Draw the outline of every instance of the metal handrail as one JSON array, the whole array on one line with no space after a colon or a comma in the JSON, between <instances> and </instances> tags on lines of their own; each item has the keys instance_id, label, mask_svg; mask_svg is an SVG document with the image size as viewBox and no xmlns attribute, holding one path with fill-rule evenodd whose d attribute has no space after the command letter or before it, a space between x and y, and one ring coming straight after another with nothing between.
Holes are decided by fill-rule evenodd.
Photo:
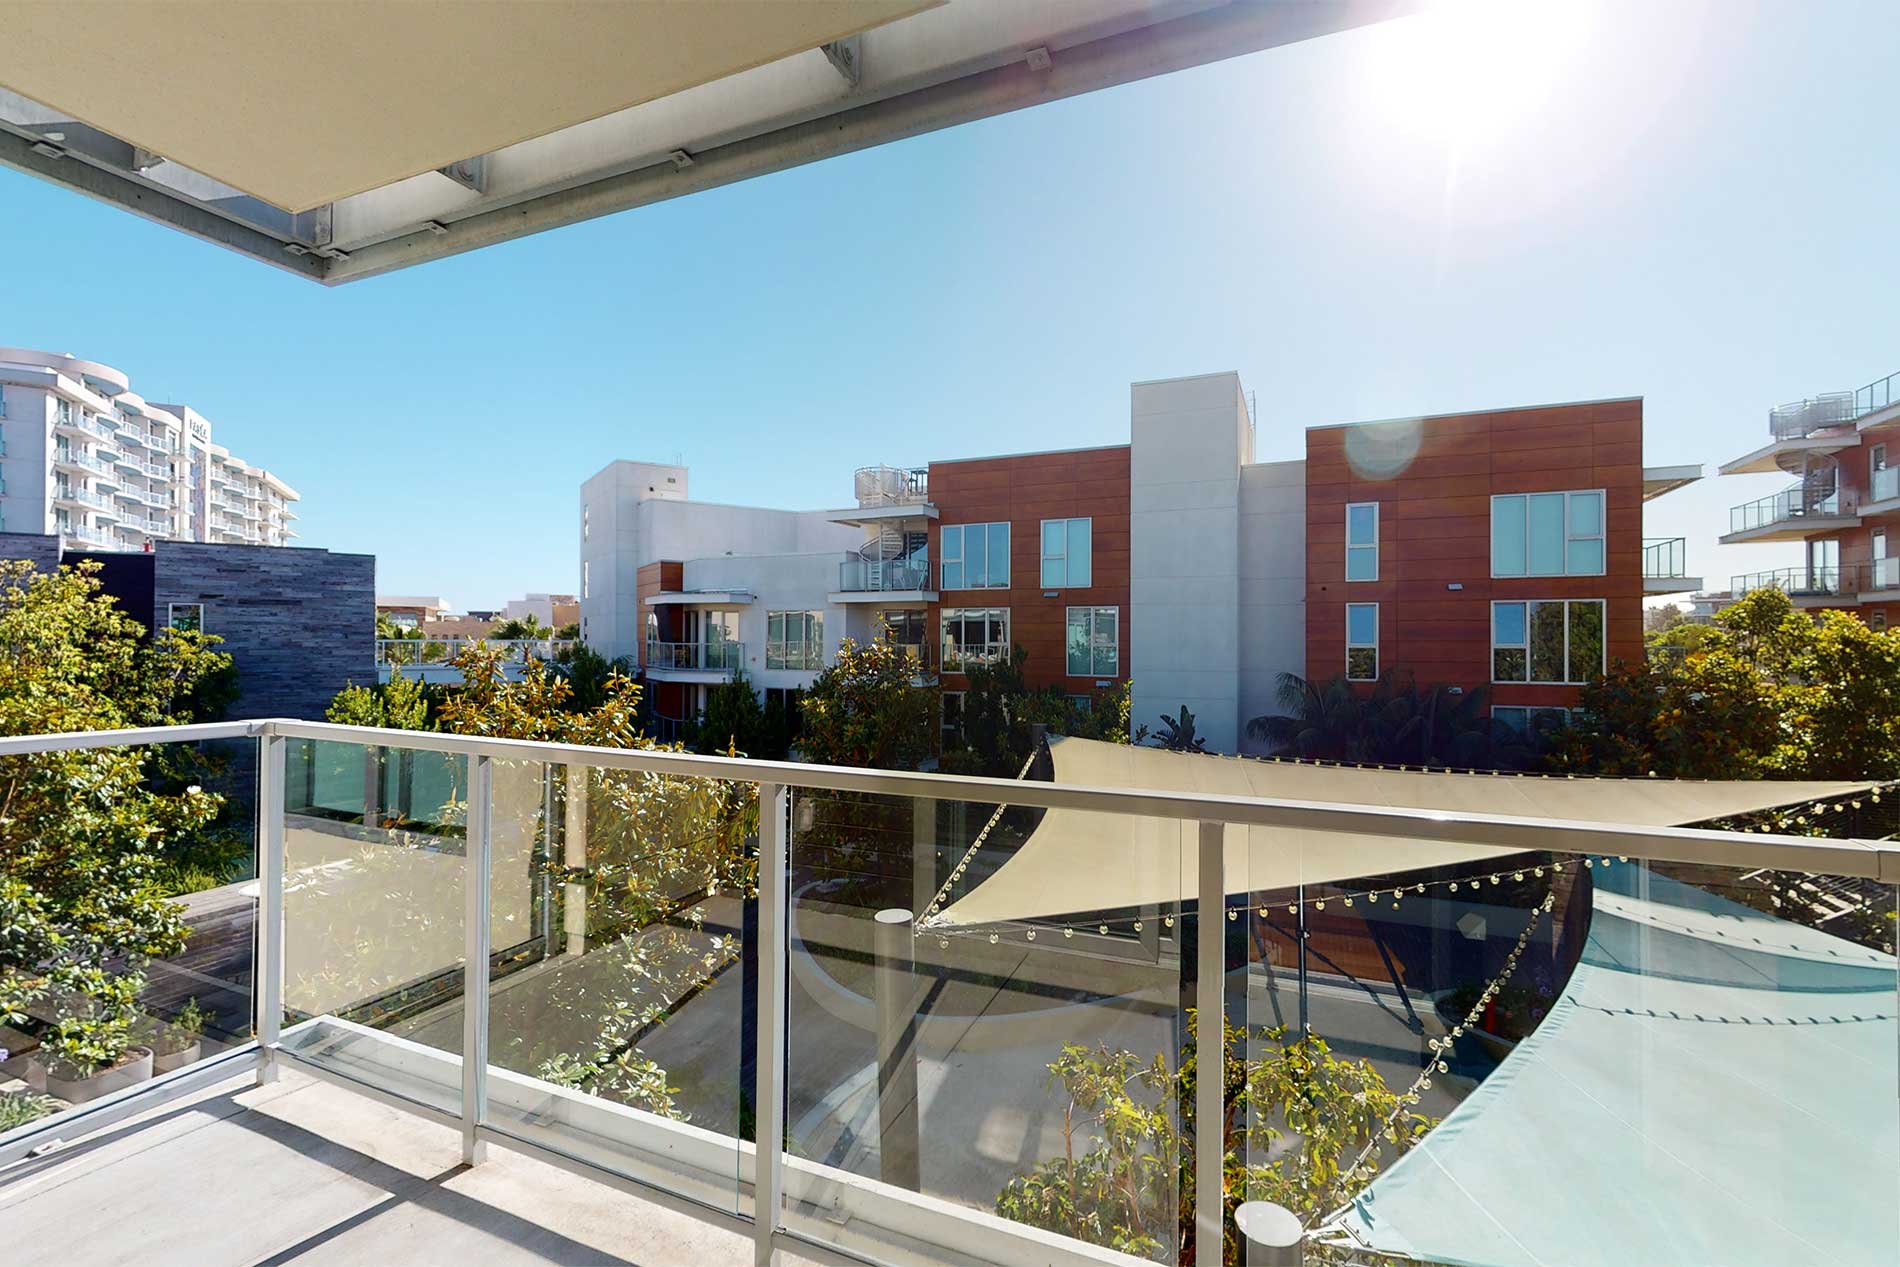
<instances>
[{"instance_id":1,"label":"metal handrail","mask_svg":"<svg viewBox=\"0 0 1900 1267\"><path fill-rule=\"evenodd\" d=\"M1680 579L1686 577L1686 539L1682 537L1656 539L1646 539L1642 546L1643 574L1645 579Z\"/></svg>"},{"instance_id":2,"label":"metal handrail","mask_svg":"<svg viewBox=\"0 0 1900 1267\"><path fill-rule=\"evenodd\" d=\"M646 644L647 650L646 667L650 669L720 672L735 671L743 666L744 643L736 641L708 644L701 642L684 642L649 639Z\"/></svg>"},{"instance_id":3,"label":"metal handrail","mask_svg":"<svg viewBox=\"0 0 1900 1267\"><path fill-rule=\"evenodd\" d=\"M1745 531L1803 518L1837 516L1852 511L1851 499L1838 488L1822 493L1803 484L1797 484L1781 492L1732 507L1730 532Z\"/></svg>"},{"instance_id":4,"label":"metal handrail","mask_svg":"<svg viewBox=\"0 0 1900 1267\"><path fill-rule=\"evenodd\" d=\"M1805 437L1817 431L1851 422L1857 416L1855 392L1833 392L1778 406L1769 412L1770 434L1777 440Z\"/></svg>"},{"instance_id":5,"label":"metal handrail","mask_svg":"<svg viewBox=\"0 0 1900 1267\"><path fill-rule=\"evenodd\" d=\"M904 559L870 560L848 555L840 564L840 592L882 592L923 590L928 586L929 568L927 561L912 562Z\"/></svg>"},{"instance_id":6,"label":"metal handrail","mask_svg":"<svg viewBox=\"0 0 1900 1267\"><path fill-rule=\"evenodd\" d=\"M1801 567L1797 566L1736 575L1731 577L1731 596L1738 597L1755 590L1771 588L1781 589L1792 597L1832 596L1852 591L1860 576L1855 567Z\"/></svg>"},{"instance_id":7,"label":"metal handrail","mask_svg":"<svg viewBox=\"0 0 1900 1267\"><path fill-rule=\"evenodd\" d=\"M1855 416L1860 417L1900 402L1900 371L1858 389L1854 395Z\"/></svg>"},{"instance_id":8,"label":"metal handrail","mask_svg":"<svg viewBox=\"0 0 1900 1267\"><path fill-rule=\"evenodd\" d=\"M478 645L504 650L508 663L523 663L528 659L553 660L559 653L576 645L576 639L538 639L426 638L398 639L377 638L376 643L376 664L394 667L420 667L426 665L446 665L463 649ZM415 658L403 659L398 653L403 649L413 649ZM433 658L427 657L430 648L441 648L442 654Z\"/></svg>"}]
</instances>

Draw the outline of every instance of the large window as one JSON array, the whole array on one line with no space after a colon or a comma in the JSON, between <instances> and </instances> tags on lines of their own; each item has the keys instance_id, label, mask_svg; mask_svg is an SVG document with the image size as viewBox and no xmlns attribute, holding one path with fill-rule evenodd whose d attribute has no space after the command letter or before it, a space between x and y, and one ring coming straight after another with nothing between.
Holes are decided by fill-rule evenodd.
<instances>
[{"instance_id":1,"label":"large window","mask_svg":"<svg viewBox=\"0 0 1900 1267\"><path fill-rule=\"evenodd\" d=\"M1493 719L1503 724L1515 733L1522 735L1541 734L1568 726L1570 718L1570 709L1558 707L1494 706L1491 711Z\"/></svg>"},{"instance_id":2,"label":"large window","mask_svg":"<svg viewBox=\"0 0 1900 1267\"><path fill-rule=\"evenodd\" d=\"M1088 518L1042 520L1041 525L1041 557L1040 578L1043 588L1086 587L1092 585L1092 520Z\"/></svg>"},{"instance_id":3,"label":"large window","mask_svg":"<svg viewBox=\"0 0 1900 1267\"><path fill-rule=\"evenodd\" d=\"M1349 680L1376 680L1379 673L1379 611L1377 603L1347 603L1346 608L1346 675Z\"/></svg>"},{"instance_id":4,"label":"large window","mask_svg":"<svg viewBox=\"0 0 1900 1267\"><path fill-rule=\"evenodd\" d=\"M1604 493L1599 490L1493 496L1492 501L1492 575L1496 577L1605 574L1605 532Z\"/></svg>"},{"instance_id":5,"label":"large window","mask_svg":"<svg viewBox=\"0 0 1900 1267\"><path fill-rule=\"evenodd\" d=\"M1068 607L1066 620L1067 672L1070 676L1107 677L1118 672L1118 631L1119 607Z\"/></svg>"},{"instance_id":6,"label":"large window","mask_svg":"<svg viewBox=\"0 0 1900 1267\"><path fill-rule=\"evenodd\" d=\"M200 603L173 603L168 605L168 627L174 631L204 633L204 606Z\"/></svg>"},{"instance_id":7,"label":"large window","mask_svg":"<svg viewBox=\"0 0 1900 1267\"><path fill-rule=\"evenodd\" d=\"M1379 573L1379 503L1353 503L1346 506L1346 545L1345 578L1348 582L1377 581Z\"/></svg>"},{"instance_id":8,"label":"large window","mask_svg":"<svg viewBox=\"0 0 1900 1267\"><path fill-rule=\"evenodd\" d=\"M766 669L812 670L824 668L823 615L818 611L768 612Z\"/></svg>"},{"instance_id":9,"label":"large window","mask_svg":"<svg viewBox=\"0 0 1900 1267\"><path fill-rule=\"evenodd\" d=\"M1603 673L1605 665L1604 600L1531 600L1493 603L1493 681L1562 684L1582 683Z\"/></svg>"},{"instance_id":10,"label":"large window","mask_svg":"<svg viewBox=\"0 0 1900 1267\"><path fill-rule=\"evenodd\" d=\"M989 663L1006 658L1010 651L1009 608L961 608L942 610L942 656L944 669L956 669L971 663Z\"/></svg>"},{"instance_id":11,"label":"large window","mask_svg":"<svg viewBox=\"0 0 1900 1267\"><path fill-rule=\"evenodd\" d=\"M995 588L1008 588L1010 583L1010 524L1005 522L979 524L947 525L941 529L941 588L947 590Z\"/></svg>"}]
</instances>

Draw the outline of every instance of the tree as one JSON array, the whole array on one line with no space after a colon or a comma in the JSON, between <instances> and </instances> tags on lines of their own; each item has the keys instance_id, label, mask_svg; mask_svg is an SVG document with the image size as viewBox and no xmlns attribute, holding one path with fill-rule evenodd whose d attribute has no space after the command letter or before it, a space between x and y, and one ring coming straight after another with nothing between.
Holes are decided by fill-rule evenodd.
<instances>
[{"instance_id":1,"label":"tree","mask_svg":"<svg viewBox=\"0 0 1900 1267\"><path fill-rule=\"evenodd\" d=\"M1563 735L1554 759L1558 768L1598 774L1682 778L1886 779L1900 777L1900 633L1870 629L1857 616L1841 611L1803 613L1778 589L1756 590L1715 617L1709 631L1679 653L1634 666L1620 663L1583 689L1581 713Z\"/></svg>"},{"instance_id":2,"label":"tree","mask_svg":"<svg viewBox=\"0 0 1900 1267\"><path fill-rule=\"evenodd\" d=\"M1130 743L1131 690L1126 682L1086 697L1075 697L1055 686L1031 688L1026 679L1027 653L1017 644L1007 657L990 664L972 664L965 670L968 681L955 742L943 753L942 768L948 772L1016 778L1031 754L1033 727L1040 724L1048 733L1119 743Z\"/></svg>"},{"instance_id":3,"label":"tree","mask_svg":"<svg viewBox=\"0 0 1900 1267\"><path fill-rule=\"evenodd\" d=\"M1541 739L1519 735L1489 715L1490 693L1482 687L1458 691L1444 683L1421 689L1410 676L1387 672L1368 688L1340 677L1316 684L1290 672L1279 675L1276 698L1283 712L1249 719L1246 728L1249 736L1269 742L1275 752L1302 758L1369 764L1417 764L1479 769L1520 769L1533 764Z\"/></svg>"},{"instance_id":4,"label":"tree","mask_svg":"<svg viewBox=\"0 0 1900 1267\"><path fill-rule=\"evenodd\" d=\"M155 748L109 748L0 758L0 1024L38 1029L43 1049L65 1072L82 1076L117 1061L130 1044L145 961L181 951L188 931L179 907L166 896L165 871L190 858L224 802L195 783L173 786L185 765L164 760ZM96 562L39 574L28 562L0 562L0 733L13 735L168 725L192 720L193 695L231 663L210 636L166 629L145 640L145 630L101 593Z\"/></svg>"},{"instance_id":5,"label":"tree","mask_svg":"<svg viewBox=\"0 0 1900 1267\"><path fill-rule=\"evenodd\" d=\"M1203 753L1207 751L1205 739L1197 735L1194 716L1183 704L1177 718L1164 714L1159 717L1162 729L1156 736L1155 746L1175 752Z\"/></svg>"},{"instance_id":6,"label":"tree","mask_svg":"<svg viewBox=\"0 0 1900 1267\"><path fill-rule=\"evenodd\" d=\"M749 680L741 670L731 680L714 686L708 693L706 707L698 721L695 746L698 751L708 753L734 752L742 755L763 756L762 747L768 740L765 712Z\"/></svg>"},{"instance_id":7,"label":"tree","mask_svg":"<svg viewBox=\"0 0 1900 1267\"><path fill-rule=\"evenodd\" d=\"M914 685L915 663L902 649L882 641L863 644L846 637L835 662L820 673L800 702L803 725L801 745L806 757L815 763L890 769L916 769L933 748L932 691Z\"/></svg>"},{"instance_id":8,"label":"tree","mask_svg":"<svg viewBox=\"0 0 1900 1267\"><path fill-rule=\"evenodd\" d=\"M572 621L558 627L553 635L556 639L574 641L580 638L580 626L578 621Z\"/></svg>"},{"instance_id":9,"label":"tree","mask_svg":"<svg viewBox=\"0 0 1900 1267\"><path fill-rule=\"evenodd\" d=\"M340 724L394 729L415 730L431 730L429 692L420 680L404 677L398 669L392 669L390 682L372 687L350 684L334 698L326 710L326 720Z\"/></svg>"},{"instance_id":10,"label":"tree","mask_svg":"<svg viewBox=\"0 0 1900 1267\"><path fill-rule=\"evenodd\" d=\"M1011 1180L997 1196L996 1211L1004 1217L1126 1253L1185 1264L1195 1262L1195 1102L1198 1014L1189 1009L1187 1038L1172 1068L1160 1054L1146 1061L1129 1051L1068 1045L1048 1068L1068 1099L1062 1118L1065 1154ZM1434 1124L1413 1110L1416 1094L1392 1092L1370 1062L1342 1060L1315 1034L1289 1037L1286 1028L1267 1029L1256 1036L1261 1055L1249 1056L1249 1032L1224 1026L1224 1263L1242 1262L1232 1212L1245 1200L1267 1200L1293 1211L1308 1227L1346 1203L1376 1174L1381 1158L1403 1154Z\"/></svg>"},{"instance_id":11,"label":"tree","mask_svg":"<svg viewBox=\"0 0 1900 1267\"><path fill-rule=\"evenodd\" d=\"M531 613L524 617L509 619L496 626L488 636L494 640L542 640L552 637L552 631L539 623L537 618Z\"/></svg>"}]
</instances>

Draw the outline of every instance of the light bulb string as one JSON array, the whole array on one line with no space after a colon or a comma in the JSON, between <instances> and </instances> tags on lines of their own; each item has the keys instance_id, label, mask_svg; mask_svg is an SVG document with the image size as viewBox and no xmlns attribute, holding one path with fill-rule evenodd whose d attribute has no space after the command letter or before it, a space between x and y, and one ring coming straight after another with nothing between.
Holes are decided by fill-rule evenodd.
<instances>
[{"instance_id":1,"label":"light bulb string","mask_svg":"<svg viewBox=\"0 0 1900 1267\"><path fill-rule=\"evenodd\" d=\"M1010 806L1002 802L995 810L966 850L955 864L923 913L913 921L913 933L937 915L956 882L964 873L970 861L986 841L990 833ZM1033 748L1016 777L1018 781L1025 780L1039 752Z\"/></svg>"}]
</instances>

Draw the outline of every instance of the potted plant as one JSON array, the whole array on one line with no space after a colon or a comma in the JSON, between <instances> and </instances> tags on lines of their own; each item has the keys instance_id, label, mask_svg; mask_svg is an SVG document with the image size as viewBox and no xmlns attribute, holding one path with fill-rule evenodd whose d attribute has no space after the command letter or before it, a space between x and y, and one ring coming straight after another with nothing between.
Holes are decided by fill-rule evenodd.
<instances>
[{"instance_id":1,"label":"potted plant","mask_svg":"<svg viewBox=\"0 0 1900 1267\"><path fill-rule=\"evenodd\" d=\"M208 1015L193 996L167 1021L156 1022L151 1041L154 1074L167 1073L195 1062L201 1054L202 1036Z\"/></svg>"},{"instance_id":2,"label":"potted plant","mask_svg":"<svg viewBox=\"0 0 1900 1267\"><path fill-rule=\"evenodd\" d=\"M47 1093L74 1104L87 1102L151 1078L153 1054L149 1047L134 1045L130 1017L118 1012L99 1018L68 1017L57 1022L42 1036L39 1055Z\"/></svg>"}]
</instances>

